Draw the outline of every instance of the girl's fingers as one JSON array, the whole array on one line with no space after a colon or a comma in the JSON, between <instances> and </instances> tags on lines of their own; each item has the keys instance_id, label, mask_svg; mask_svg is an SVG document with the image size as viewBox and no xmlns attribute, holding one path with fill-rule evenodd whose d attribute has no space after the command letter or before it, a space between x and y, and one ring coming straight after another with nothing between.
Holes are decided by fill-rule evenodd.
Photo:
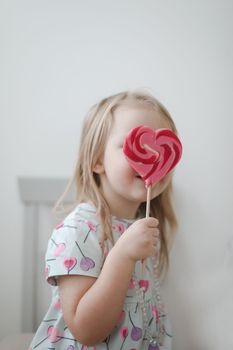
<instances>
[{"instance_id":1,"label":"girl's fingers","mask_svg":"<svg viewBox=\"0 0 233 350\"><path fill-rule=\"evenodd\" d=\"M151 235L153 237L158 237L160 233L158 229L154 228L149 228L151 229L147 229L146 234Z\"/></svg>"},{"instance_id":2,"label":"girl's fingers","mask_svg":"<svg viewBox=\"0 0 233 350\"><path fill-rule=\"evenodd\" d=\"M146 219L147 221L148 228L156 228L158 226L159 222L156 218L150 217Z\"/></svg>"},{"instance_id":3,"label":"girl's fingers","mask_svg":"<svg viewBox=\"0 0 233 350\"><path fill-rule=\"evenodd\" d=\"M152 236L154 237L158 237L160 233L159 229L155 228L157 229L153 229Z\"/></svg>"}]
</instances>

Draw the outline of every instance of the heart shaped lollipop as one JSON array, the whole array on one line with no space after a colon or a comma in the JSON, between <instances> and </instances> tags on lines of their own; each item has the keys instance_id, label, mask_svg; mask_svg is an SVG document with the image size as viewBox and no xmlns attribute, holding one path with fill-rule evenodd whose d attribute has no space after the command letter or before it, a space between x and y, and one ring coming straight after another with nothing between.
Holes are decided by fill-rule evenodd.
<instances>
[{"instance_id":1,"label":"heart shaped lollipop","mask_svg":"<svg viewBox=\"0 0 233 350\"><path fill-rule=\"evenodd\" d=\"M180 141L176 134L169 129L161 129L153 130L148 127L142 125L135 128L130 131L125 140L123 147L123 151L130 165L143 179L147 187L160 181L166 174L172 170L181 158L182 150L182 146Z\"/></svg>"},{"instance_id":2,"label":"heart shaped lollipop","mask_svg":"<svg viewBox=\"0 0 233 350\"><path fill-rule=\"evenodd\" d=\"M151 189L152 185L157 183L168 173L172 170L181 158L182 150L182 145L176 134L169 129L160 129L154 130L146 126L140 125L129 132L124 142L123 151L131 167L141 176L145 183L147 190L146 217L147 219L150 214L150 207ZM144 273L145 267L145 261L142 261L142 270Z\"/></svg>"}]
</instances>

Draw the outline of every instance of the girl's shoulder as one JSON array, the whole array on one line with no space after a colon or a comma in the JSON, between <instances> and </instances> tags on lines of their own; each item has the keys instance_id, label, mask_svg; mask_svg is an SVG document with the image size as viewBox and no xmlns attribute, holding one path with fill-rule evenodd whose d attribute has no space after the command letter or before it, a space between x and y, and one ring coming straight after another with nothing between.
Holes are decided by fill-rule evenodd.
<instances>
[{"instance_id":1,"label":"girl's shoulder","mask_svg":"<svg viewBox=\"0 0 233 350\"><path fill-rule=\"evenodd\" d=\"M46 263L46 277L49 283L53 285L57 285L57 279L59 275L74 274L79 275L79 274L97 277L99 274L103 264L103 259L101 247L99 241L100 231L95 209L89 205L81 203L54 229L48 243L48 245L45 257Z\"/></svg>"},{"instance_id":2,"label":"girl's shoulder","mask_svg":"<svg viewBox=\"0 0 233 350\"><path fill-rule=\"evenodd\" d=\"M80 222L93 221L93 223L98 224L99 222L98 216L97 215L97 211L93 204L82 202L84 203L79 203L71 213L67 215L65 219L64 220L66 223L71 221Z\"/></svg>"},{"instance_id":3,"label":"girl's shoulder","mask_svg":"<svg viewBox=\"0 0 233 350\"><path fill-rule=\"evenodd\" d=\"M93 227L93 228L99 225L99 220L97 214L96 208L90 204L88 203L79 203L58 225L56 225L55 230L61 229L64 228L81 228L84 226Z\"/></svg>"},{"instance_id":4,"label":"girl's shoulder","mask_svg":"<svg viewBox=\"0 0 233 350\"><path fill-rule=\"evenodd\" d=\"M51 240L49 240L53 242L56 237L56 241L63 241L72 242L83 240L83 243L86 243L87 239L90 241L88 238L93 237L94 240L98 242L99 241L100 229L99 230L100 225L99 220L96 213L96 209L91 205L87 203L79 203L73 211L64 218L54 229L51 236Z\"/></svg>"}]
</instances>

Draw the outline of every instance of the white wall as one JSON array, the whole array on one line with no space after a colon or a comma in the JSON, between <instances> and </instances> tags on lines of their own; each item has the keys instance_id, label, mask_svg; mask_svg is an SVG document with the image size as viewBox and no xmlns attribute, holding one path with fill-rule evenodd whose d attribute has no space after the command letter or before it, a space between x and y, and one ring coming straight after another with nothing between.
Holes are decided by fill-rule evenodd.
<instances>
[{"instance_id":1,"label":"white wall","mask_svg":"<svg viewBox=\"0 0 233 350\"><path fill-rule=\"evenodd\" d=\"M0 337L20 330L21 315L22 239L23 211L18 192L17 176L69 176L73 170L79 137L81 119L89 107L102 97L128 88L147 87L166 105L176 121L184 146L183 160L177 169L175 180L175 194L180 223L180 229L172 252L171 269L165 287L165 293L173 322L174 334L174 350L203 350L232 349L233 276L232 187L232 147L233 51L232 37L233 21L233 2L229 0L199 0L195 1L137 0L99 1L59 0L0 0L0 37L1 41L0 74L1 109L0 122L1 195L0 200L1 217L0 221L1 243L0 266L1 285L0 294Z\"/></svg>"}]
</instances>

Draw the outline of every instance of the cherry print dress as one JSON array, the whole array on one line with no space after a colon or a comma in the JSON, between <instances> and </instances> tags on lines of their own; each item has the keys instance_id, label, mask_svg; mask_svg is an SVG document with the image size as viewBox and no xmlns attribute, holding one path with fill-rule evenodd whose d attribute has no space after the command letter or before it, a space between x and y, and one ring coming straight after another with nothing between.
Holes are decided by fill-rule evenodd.
<instances>
[{"instance_id":1,"label":"cherry print dress","mask_svg":"<svg viewBox=\"0 0 233 350\"><path fill-rule=\"evenodd\" d=\"M147 315L148 324L146 328L150 329L152 335L155 329L158 329L158 323L161 327L159 344L155 345L151 344L146 335L143 319L143 314L133 278L129 286L124 305L119 320L110 336L101 343L88 347L78 342L69 330L64 320L59 298L59 276L64 275L81 275L90 276L98 278L106 256L112 245L108 244L108 248L103 256L99 243L100 224L96 214L96 210L92 205L85 203L80 203L73 212L69 214L63 222L55 228L49 241L45 259L46 263L45 273L47 281L51 284L52 294L52 298L50 306L33 339L29 349L44 350L118 350L171 350L171 332L170 325L165 308L163 313L158 313L153 294L152 264L148 258L146 268L142 279L142 272L141 262L136 262L134 275L138 285L143 291ZM133 222L135 220L129 220L112 217L112 228L115 242ZM162 320L162 325L157 322Z\"/></svg>"}]
</instances>

